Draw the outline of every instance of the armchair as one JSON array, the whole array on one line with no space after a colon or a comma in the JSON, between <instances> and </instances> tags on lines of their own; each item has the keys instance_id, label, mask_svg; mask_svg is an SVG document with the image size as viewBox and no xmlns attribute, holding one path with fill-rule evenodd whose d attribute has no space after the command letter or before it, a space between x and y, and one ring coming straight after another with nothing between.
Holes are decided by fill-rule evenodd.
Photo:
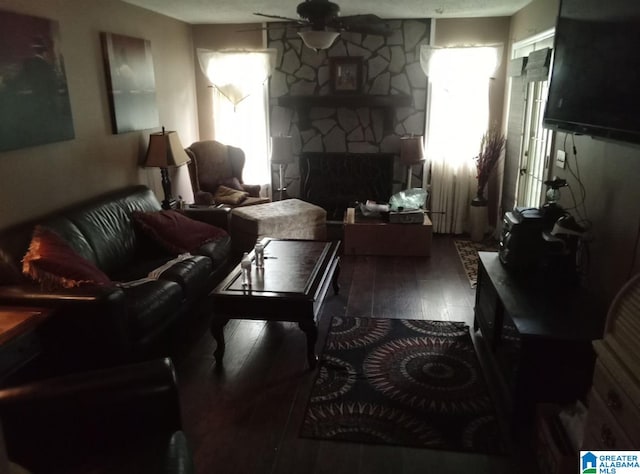
<instances>
[{"instance_id":1,"label":"armchair","mask_svg":"<svg viewBox=\"0 0 640 474\"><path fill-rule=\"evenodd\" d=\"M10 460L32 472L65 473L117 473L173 472L183 474L195 472L187 441L181 429L180 407L174 368L170 359L166 358L142 363L56 377L0 390L0 411L8 456Z\"/></svg>"},{"instance_id":2,"label":"armchair","mask_svg":"<svg viewBox=\"0 0 640 474\"><path fill-rule=\"evenodd\" d=\"M245 162L245 155L242 149L211 140L197 141L185 150L191 159L188 166L194 194L195 203L204 205L219 204L228 204L234 206L243 206L270 202L269 198L260 196L260 185L250 185L243 182L242 175ZM227 194L222 192L222 185ZM237 191L235 197L233 191Z\"/></svg>"}]
</instances>

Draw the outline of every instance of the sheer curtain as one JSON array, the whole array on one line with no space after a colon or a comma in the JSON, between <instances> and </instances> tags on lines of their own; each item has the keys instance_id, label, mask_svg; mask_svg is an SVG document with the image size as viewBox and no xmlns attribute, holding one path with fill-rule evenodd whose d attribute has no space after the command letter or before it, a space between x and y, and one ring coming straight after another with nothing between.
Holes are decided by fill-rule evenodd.
<instances>
[{"instance_id":1,"label":"sheer curtain","mask_svg":"<svg viewBox=\"0 0 640 474\"><path fill-rule=\"evenodd\" d=\"M476 187L476 174L474 158L478 153L482 136L488 128L489 112L489 89L490 79L500 61L502 46L486 46L451 48L441 48L429 46L421 46L421 66L428 76L430 90L428 112L427 137L427 156L431 164L431 206L434 231L441 233L463 233L466 229L469 205Z\"/></svg>"},{"instance_id":2,"label":"sheer curtain","mask_svg":"<svg viewBox=\"0 0 640 474\"><path fill-rule=\"evenodd\" d=\"M246 156L246 161L243 176L245 182L265 185L270 183L268 120L268 97L267 80L273 69L277 52L273 49L254 51L211 51L198 49L198 56L201 68L214 87L213 100L214 128L213 135L216 141L242 148Z\"/></svg>"}]
</instances>

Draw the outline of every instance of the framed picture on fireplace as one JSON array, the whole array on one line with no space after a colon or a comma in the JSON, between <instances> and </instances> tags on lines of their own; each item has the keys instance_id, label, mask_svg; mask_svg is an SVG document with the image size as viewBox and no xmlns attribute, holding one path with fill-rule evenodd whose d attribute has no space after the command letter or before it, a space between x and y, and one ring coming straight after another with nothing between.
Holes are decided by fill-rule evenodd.
<instances>
[{"instance_id":1,"label":"framed picture on fireplace","mask_svg":"<svg viewBox=\"0 0 640 474\"><path fill-rule=\"evenodd\" d=\"M360 93L362 85L363 57L357 56L346 56L344 57L329 57L330 83L332 93L339 94Z\"/></svg>"}]
</instances>

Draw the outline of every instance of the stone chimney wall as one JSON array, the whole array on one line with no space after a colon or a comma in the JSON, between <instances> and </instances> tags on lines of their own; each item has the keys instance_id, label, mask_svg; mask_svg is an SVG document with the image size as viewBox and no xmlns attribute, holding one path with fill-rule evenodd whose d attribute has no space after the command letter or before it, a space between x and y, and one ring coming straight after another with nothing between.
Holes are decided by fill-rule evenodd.
<instances>
[{"instance_id":1,"label":"stone chimney wall","mask_svg":"<svg viewBox=\"0 0 640 474\"><path fill-rule=\"evenodd\" d=\"M429 43L430 31L430 19L413 20L388 20L394 34L385 37L342 32L329 50L314 51L304 45L295 28L285 27L286 23L269 23L268 46L278 50L277 68L270 79L270 127L272 136L289 135L293 136L296 159L303 152L389 153L399 155L399 137L412 134L424 136L427 83L427 78L421 68L419 57L420 46ZM384 129L384 110L373 107L357 107L323 106L311 107L309 111L310 128L302 127L296 109L278 105L278 98L287 95L331 95L330 84L329 57L362 56L364 65L362 95L408 94L413 98L411 106L394 108L391 129ZM298 166L290 164L286 171L286 184L289 196L299 196L300 176ZM395 160L393 189L395 193L403 188L407 169ZM272 181L275 189L278 183L277 169L274 165Z\"/></svg>"}]
</instances>

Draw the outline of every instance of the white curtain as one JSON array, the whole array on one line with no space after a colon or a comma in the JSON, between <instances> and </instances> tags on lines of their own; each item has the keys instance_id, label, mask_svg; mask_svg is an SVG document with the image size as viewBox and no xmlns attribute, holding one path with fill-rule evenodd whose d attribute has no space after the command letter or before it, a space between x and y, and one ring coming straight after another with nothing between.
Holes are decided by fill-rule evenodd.
<instances>
[{"instance_id":1,"label":"white curtain","mask_svg":"<svg viewBox=\"0 0 640 474\"><path fill-rule=\"evenodd\" d=\"M214 88L213 99L214 128L213 133L214 139L223 143L241 148L247 157L242 177L246 183L266 185L270 183L268 119L268 91L267 80L274 67L276 55L275 49L252 51L237 50L213 51L198 49L198 56L201 68Z\"/></svg>"},{"instance_id":2,"label":"white curtain","mask_svg":"<svg viewBox=\"0 0 640 474\"><path fill-rule=\"evenodd\" d=\"M486 46L451 48L440 48L429 46L421 46L421 66L429 78L430 92L427 131L427 156L431 164L431 206L434 231L441 233L461 233L466 231L469 205L476 187L476 172L474 158L478 154L482 136L487 131L489 115L489 89L490 79L500 62L502 46Z\"/></svg>"}]
</instances>

